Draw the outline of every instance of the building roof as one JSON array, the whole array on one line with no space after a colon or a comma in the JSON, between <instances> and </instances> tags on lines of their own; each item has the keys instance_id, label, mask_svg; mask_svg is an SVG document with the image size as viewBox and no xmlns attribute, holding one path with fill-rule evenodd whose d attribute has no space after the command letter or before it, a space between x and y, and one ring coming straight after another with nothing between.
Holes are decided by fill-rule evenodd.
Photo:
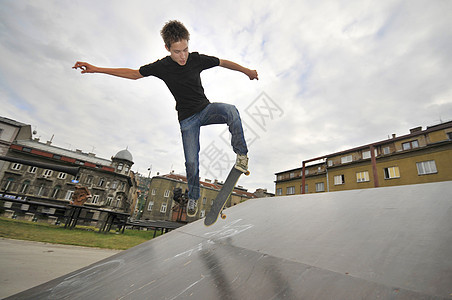
<instances>
[{"instance_id":1,"label":"building roof","mask_svg":"<svg viewBox=\"0 0 452 300\"><path fill-rule=\"evenodd\" d=\"M28 126L28 124L23 123L10 119L3 117L0 116L0 122L1 122L14 126L19 127Z\"/></svg>"},{"instance_id":2,"label":"building roof","mask_svg":"<svg viewBox=\"0 0 452 300\"><path fill-rule=\"evenodd\" d=\"M61 148L47 144L42 143L38 141L32 140L17 140L15 144L26 147L32 148L51 153L72 158L82 161L92 163L96 165L111 166L111 161L109 160L97 157L93 154L84 153L80 151L74 151L66 149Z\"/></svg>"},{"instance_id":3,"label":"building roof","mask_svg":"<svg viewBox=\"0 0 452 300\"><path fill-rule=\"evenodd\" d=\"M125 149L120 151L112 158L117 159L119 159L128 161L133 163L133 159L132 154L127 150L129 149Z\"/></svg>"},{"instance_id":4,"label":"building roof","mask_svg":"<svg viewBox=\"0 0 452 300\"><path fill-rule=\"evenodd\" d=\"M222 189L223 184L218 182L213 183L202 181L200 181L200 185L201 187L213 189L218 191ZM185 176L178 174L170 173L159 177L162 177L167 178L182 182L187 183L187 181L186 176ZM255 195L242 188L236 187L234 189L234 194L245 197L250 198L255 198Z\"/></svg>"}]
</instances>

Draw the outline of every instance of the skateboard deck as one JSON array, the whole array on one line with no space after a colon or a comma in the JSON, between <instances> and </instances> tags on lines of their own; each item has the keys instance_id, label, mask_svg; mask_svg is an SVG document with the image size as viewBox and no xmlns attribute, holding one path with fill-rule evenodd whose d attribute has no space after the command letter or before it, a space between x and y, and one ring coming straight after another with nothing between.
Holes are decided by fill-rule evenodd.
<instances>
[{"instance_id":1,"label":"skateboard deck","mask_svg":"<svg viewBox=\"0 0 452 300\"><path fill-rule=\"evenodd\" d=\"M223 209L237 182L240 176L243 172L239 170L234 167L232 167L224 184L214 201L212 206L209 212L208 212L204 221L205 226L210 226L216 222L220 214L221 214L222 219L226 219L226 215L222 213ZM249 170L244 174L249 175Z\"/></svg>"}]
</instances>

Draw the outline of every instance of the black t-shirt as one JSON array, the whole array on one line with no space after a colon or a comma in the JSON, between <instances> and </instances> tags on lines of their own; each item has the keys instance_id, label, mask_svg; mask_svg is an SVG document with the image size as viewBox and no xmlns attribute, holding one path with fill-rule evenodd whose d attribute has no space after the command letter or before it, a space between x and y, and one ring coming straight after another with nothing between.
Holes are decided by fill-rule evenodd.
<instances>
[{"instance_id":1,"label":"black t-shirt","mask_svg":"<svg viewBox=\"0 0 452 300\"><path fill-rule=\"evenodd\" d=\"M176 109L178 112L178 119L181 121L202 110L210 103L204 93L201 81L200 74L203 70L219 65L219 59L215 57L201 54L197 52L190 53L186 64L182 66L172 60L170 56L164 58L153 63L140 67L139 71L141 75L145 77L150 76L155 76L163 80L176 100Z\"/></svg>"}]
</instances>

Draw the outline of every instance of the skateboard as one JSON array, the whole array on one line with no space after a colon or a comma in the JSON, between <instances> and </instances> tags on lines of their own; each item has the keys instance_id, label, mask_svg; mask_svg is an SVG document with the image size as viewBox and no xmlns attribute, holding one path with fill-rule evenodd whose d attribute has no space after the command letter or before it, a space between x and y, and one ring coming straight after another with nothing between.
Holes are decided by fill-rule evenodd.
<instances>
[{"instance_id":1,"label":"skateboard","mask_svg":"<svg viewBox=\"0 0 452 300\"><path fill-rule=\"evenodd\" d=\"M226 215L223 212L224 207L236 184L240 176L243 172L235 168L235 165L229 173L227 178L223 186L215 199L211 208L209 212L208 212L204 221L205 226L210 226L214 224L217 220L220 214L222 219L226 219ZM248 176L251 173L248 171L244 174Z\"/></svg>"}]
</instances>

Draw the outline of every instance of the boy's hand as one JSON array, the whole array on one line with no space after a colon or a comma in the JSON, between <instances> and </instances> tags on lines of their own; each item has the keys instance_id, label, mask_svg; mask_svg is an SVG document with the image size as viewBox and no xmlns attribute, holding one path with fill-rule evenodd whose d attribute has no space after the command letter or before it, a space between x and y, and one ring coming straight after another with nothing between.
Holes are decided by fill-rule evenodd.
<instances>
[{"instance_id":1,"label":"boy's hand","mask_svg":"<svg viewBox=\"0 0 452 300\"><path fill-rule=\"evenodd\" d=\"M249 78L250 80L254 80L254 79L258 80L259 78L258 79L258 74L256 70L251 70L249 68L246 74Z\"/></svg>"},{"instance_id":2,"label":"boy's hand","mask_svg":"<svg viewBox=\"0 0 452 300\"><path fill-rule=\"evenodd\" d=\"M95 73L96 71L96 67L88 63L84 62L76 62L74 66L71 68L76 69L80 68L82 70L81 72L82 74L87 73Z\"/></svg>"}]
</instances>

